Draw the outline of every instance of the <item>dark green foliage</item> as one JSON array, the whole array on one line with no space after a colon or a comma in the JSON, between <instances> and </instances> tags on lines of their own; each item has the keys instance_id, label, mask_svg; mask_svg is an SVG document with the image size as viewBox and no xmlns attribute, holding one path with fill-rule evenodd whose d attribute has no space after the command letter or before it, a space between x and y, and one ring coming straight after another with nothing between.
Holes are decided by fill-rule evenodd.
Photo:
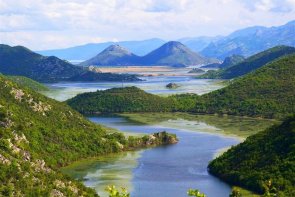
<instances>
[{"instance_id":1,"label":"dark green foliage","mask_svg":"<svg viewBox=\"0 0 295 197\"><path fill-rule=\"evenodd\" d=\"M208 113L215 113L236 115L257 116L272 118L278 118L290 114L295 113L295 55L294 55L284 57L265 66L241 78L232 81L230 85L224 88L202 96L200 100L196 102L195 112Z\"/></svg>"},{"instance_id":2,"label":"dark green foliage","mask_svg":"<svg viewBox=\"0 0 295 197\"><path fill-rule=\"evenodd\" d=\"M284 121L282 124L274 126L264 131L247 138L246 141L230 149L221 156L211 162L208 167L209 168L209 172L215 175L231 184L239 185L260 193L277 193L277 196L295 196L295 117L294 115Z\"/></svg>"},{"instance_id":3,"label":"dark green foliage","mask_svg":"<svg viewBox=\"0 0 295 197\"><path fill-rule=\"evenodd\" d=\"M153 111L161 112L165 112L170 111L174 105L173 99L165 98L147 93L140 89L135 87L127 87L125 88L115 88L107 90L81 94L73 98L68 100L67 103L79 112L88 114L104 112L108 113L119 112L155 112Z\"/></svg>"},{"instance_id":4,"label":"dark green foliage","mask_svg":"<svg viewBox=\"0 0 295 197\"><path fill-rule=\"evenodd\" d=\"M21 46L11 47L7 45L0 44L0 72L6 75L14 75L25 76L38 81L44 82L69 81L131 81L139 80L136 76L132 75L124 75L108 73L95 73L81 67L73 65L54 56L46 57L33 52L26 48Z\"/></svg>"},{"instance_id":5,"label":"dark green foliage","mask_svg":"<svg viewBox=\"0 0 295 197\"><path fill-rule=\"evenodd\" d=\"M215 78L230 79L244 75L253 71L279 58L290 54L294 54L295 52L295 48L291 47L283 46L278 46L273 48L272 48L252 56L239 63L229 67L225 67L225 69L216 71L212 71L205 74L199 77L200 78Z\"/></svg>"}]
</instances>

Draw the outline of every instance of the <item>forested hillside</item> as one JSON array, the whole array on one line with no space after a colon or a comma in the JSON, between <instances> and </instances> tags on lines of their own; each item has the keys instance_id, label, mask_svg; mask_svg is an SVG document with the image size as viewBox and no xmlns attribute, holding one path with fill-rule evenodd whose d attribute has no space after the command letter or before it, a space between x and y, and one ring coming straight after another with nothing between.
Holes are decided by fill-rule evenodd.
<instances>
[{"instance_id":1,"label":"forested hillside","mask_svg":"<svg viewBox=\"0 0 295 197\"><path fill-rule=\"evenodd\" d=\"M65 165L82 158L102 155L138 147L143 147L165 143L175 143L175 136L166 135L166 133L156 135L151 139L147 136L142 138L130 137L127 139L122 133L110 133L99 126L87 120L80 114L64 104L48 98L25 87L18 85L2 75L0 75L0 182L0 196L95 196L94 190L88 189L83 185L68 178L58 172L58 168ZM161 141L164 139L172 141Z\"/></svg>"},{"instance_id":2,"label":"forested hillside","mask_svg":"<svg viewBox=\"0 0 295 197\"><path fill-rule=\"evenodd\" d=\"M134 87L130 88L117 88L109 90L82 94L69 100L68 104L82 113L109 112L146 112L177 111L183 111L213 114L212 113L236 115L273 118L278 118L286 116L295 112L295 55L291 55L279 59L241 78L231 81L230 85L226 87L201 96L190 94L176 95L166 98L146 93Z\"/></svg>"},{"instance_id":3,"label":"forested hillside","mask_svg":"<svg viewBox=\"0 0 295 197\"><path fill-rule=\"evenodd\" d=\"M210 163L208 167L210 173L226 181L231 184L242 186L257 192L262 193L266 192L266 190L272 190L271 192L277 196L289 196L287 197L295 196L295 150L295 116L286 119L282 124L270 128L265 131L258 133L247 138L246 141L230 149L225 153Z\"/></svg>"}]
</instances>

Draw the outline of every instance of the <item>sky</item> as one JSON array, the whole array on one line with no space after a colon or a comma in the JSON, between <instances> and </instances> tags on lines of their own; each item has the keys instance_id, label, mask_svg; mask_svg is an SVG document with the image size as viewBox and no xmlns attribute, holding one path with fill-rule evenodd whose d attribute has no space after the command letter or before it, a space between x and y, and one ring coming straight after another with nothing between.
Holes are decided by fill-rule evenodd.
<instances>
[{"instance_id":1,"label":"sky","mask_svg":"<svg viewBox=\"0 0 295 197\"><path fill-rule=\"evenodd\" d=\"M12 45L22 45L34 50L38 50L62 48L89 43L94 43L109 41L140 40L152 38L160 38L166 40L176 40L180 38L189 37L226 35L238 29L256 25L267 26L275 26L282 25L292 20L295 20L295 0L0 0L0 43Z\"/></svg>"}]
</instances>

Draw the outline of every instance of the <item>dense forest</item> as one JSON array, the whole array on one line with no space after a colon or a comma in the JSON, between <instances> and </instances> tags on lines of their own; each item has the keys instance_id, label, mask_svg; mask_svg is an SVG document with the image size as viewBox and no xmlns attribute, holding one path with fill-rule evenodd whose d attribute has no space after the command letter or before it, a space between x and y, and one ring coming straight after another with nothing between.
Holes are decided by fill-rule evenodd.
<instances>
[{"instance_id":1,"label":"dense forest","mask_svg":"<svg viewBox=\"0 0 295 197\"><path fill-rule=\"evenodd\" d=\"M166 112L171 111L174 104L173 100L168 98L161 97L156 95L150 94L136 87L127 87L123 88L115 88L102 91L99 90L95 92L86 93L80 94L73 98L68 100L67 103L72 107L80 112L85 114L98 113L103 112L101 113L128 112Z\"/></svg>"},{"instance_id":2,"label":"dense forest","mask_svg":"<svg viewBox=\"0 0 295 197\"><path fill-rule=\"evenodd\" d=\"M231 81L229 85L226 87L201 96L190 94L175 95L167 97L161 97L147 93L135 87L117 88L104 91L99 91L91 93L83 93L67 101L70 106L82 113L98 113L121 112L172 112L176 111L189 112L194 112L212 114L216 113L221 114L239 115L246 116L274 118L279 118L287 116L295 112L295 89L290 87L295 87L295 55L290 55L274 61L243 77Z\"/></svg>"},{"instance_id":3,"label":"dense forest","mask_svg":"<svg viewBox=\"0 0 295 197\"><path fill-rule=\"evenodd\" d=\"M259 193L263 193L269 189L278 196L295 196L295 146L294 148L295 140L295 115L286 119L282 124L274 126L264 131L258 133L249 137L242 143L230 149L225 153L211 162L208 167L210 173L226 181L231 184L242 186Z\"/></svg>"},{"instance_id":4,"label":"dense forest","mask_svg":"<svg viewBox=\"0 0 295 197\"><path fill-rule=\"evenodd\" d=\"M215 71L209 71L203 75L198 77L199 78L213 78L230 79L238 77L244 75L253 71L279 58L290 54L294 54L295 53L295 49L294 47L282 46L277 46L254 55L242 61L223 68L223 69Z\"/></svg>"},{"instance_id":5,"label":"dense forest","mask_svg":"<svg viewBox=\"0 0 295 197\"><path fill-rule=\"evenodd\" d=\"M155 135L151 139L149 136L139 137L130 137L126 138L122 133L112 133L89 121L68 106L33 91L29 88L17 84L0 74L0 180L0 196L54 196L58 195L73 196L95 196L95 190L88 189L81 184L70 179L58 172L58 168L85 157L97 156L105 154L124 150L128 150L139 147L144 147L162 144L177 143L176 137L163 132Z\"/></svg>"}]
</instances>

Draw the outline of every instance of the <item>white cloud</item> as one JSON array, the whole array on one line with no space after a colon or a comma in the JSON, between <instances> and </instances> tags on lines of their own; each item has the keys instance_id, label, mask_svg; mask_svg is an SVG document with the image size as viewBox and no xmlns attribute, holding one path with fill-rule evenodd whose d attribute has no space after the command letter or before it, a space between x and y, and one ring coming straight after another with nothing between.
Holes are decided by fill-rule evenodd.
<instances>
[{"instance_id":1,"label":"white cloud","mask_svg":"<svg viewBox=\"0 0 295 197\"><path fill-rule=\"evenodd\" d=\"M255 25L263 25L270 26L283 24L290 20L295 19L295 0L181 0L57 0L0 0L0 42L13 45L17 44L21 44L34 49L42 49L64 47L91 42L97 42L111 40L136 40L155 37L167 39L176 39L189 36L210 35L227 34L239 28Z\"/></svg>"}]
</instances>

